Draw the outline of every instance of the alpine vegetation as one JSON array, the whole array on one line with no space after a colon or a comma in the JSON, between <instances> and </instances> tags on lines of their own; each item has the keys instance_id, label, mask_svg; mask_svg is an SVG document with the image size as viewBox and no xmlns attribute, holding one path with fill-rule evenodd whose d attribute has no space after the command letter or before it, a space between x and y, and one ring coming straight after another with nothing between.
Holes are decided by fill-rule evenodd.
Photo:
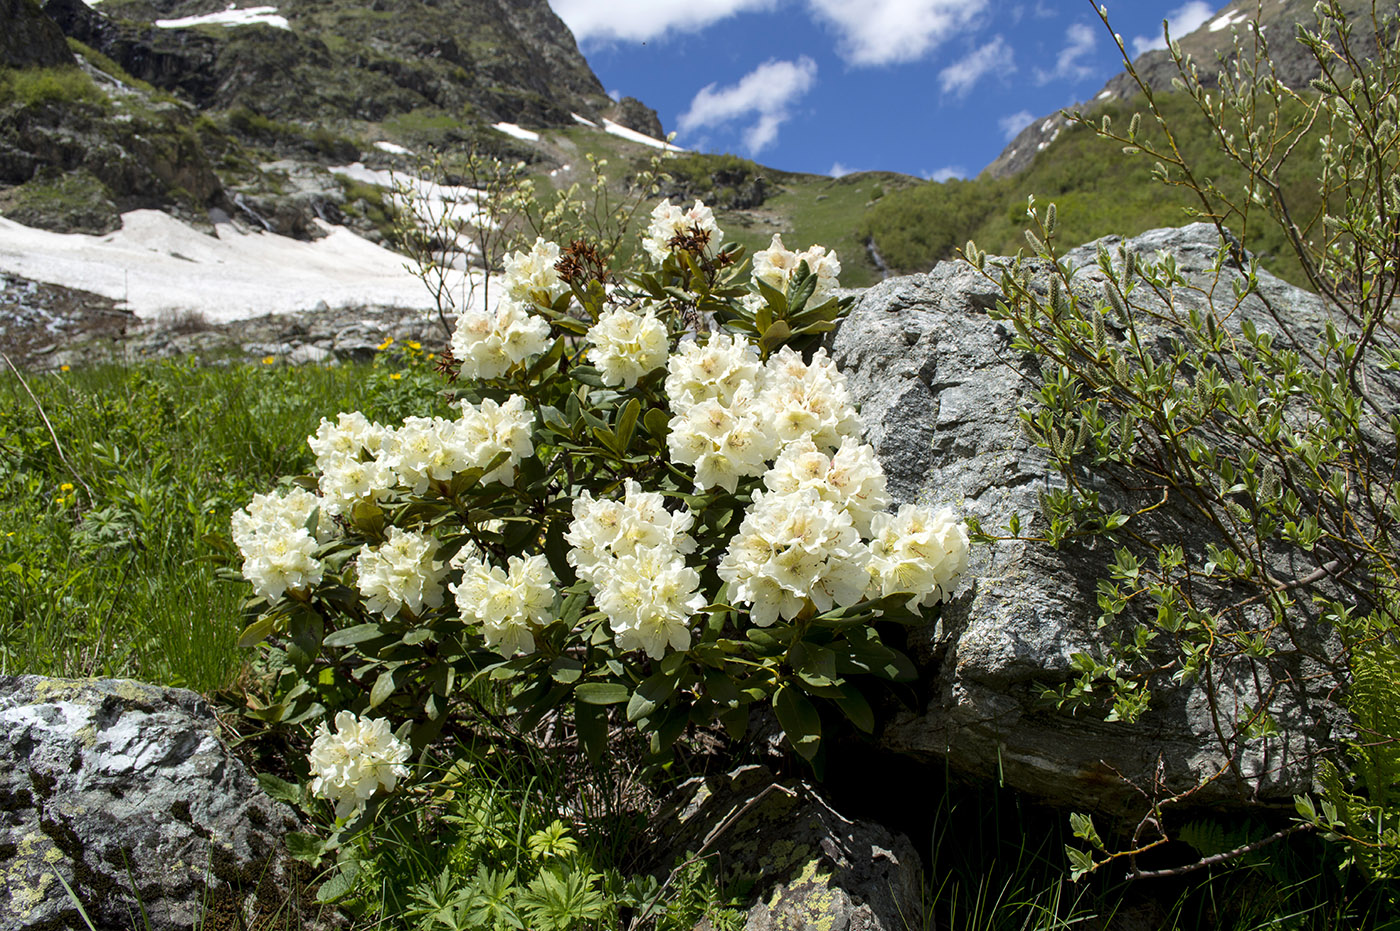
<instances>
[{"instance_id":1,"label":"alpine vegetation","mask_svg":"<svg viewBox=\"0 0 1400 931\"><path fill-rule=\"evenodd\" d=\"M860 678L910 679L913 664L881 638L888 622L917 622L955 592L968 563L968 529L952 512L905 504L894 514L880 462L866 443L842 373L815 342L851 305L837 294L840 261L820 246L795 254L776 235L746 276L741 247L719 245L723 233L703 202L684 210L664 201L654 209L642 242L651 270L624 276L595 262L582 241L563 248L545 240L505 257L494 305L461 313L442 369L451 384L436 403L452 416L412 416L389 426L346 411L308 438L318 468L280 494L260 495L233 519L233 533L255 592L243 644L266 642L283 658L274 717L288 722L321 722L311 756L312 792L335 802L337 817L348 821L410 774L405 762L432 742L467 698L487 687L526 728L562 712L595 758L606 746L610 706L621 706L659 755L688 728L720 722L732 735L744 734L751 708L771 704L790 744L809 761L819 752L824 707L869 732L875 721Z\"/></svg>"}]
</instances>

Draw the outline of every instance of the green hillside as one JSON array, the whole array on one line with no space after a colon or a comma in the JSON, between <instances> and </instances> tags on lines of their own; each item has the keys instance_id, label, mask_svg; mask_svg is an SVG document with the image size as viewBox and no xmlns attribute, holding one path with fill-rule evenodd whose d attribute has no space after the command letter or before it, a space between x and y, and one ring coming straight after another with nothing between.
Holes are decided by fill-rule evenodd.
<instances>
[{"instance_id":1,"label":"green hillside","mask_svg":"<svg viewBox=\"0 0 1400 931\"><path fill-rule=\"evenodd\" d=\"M1151 228L1183 225L1198 218L1201 202L1191 190L1163 183L1153 175L1153 160L1145 155L1127 156L1119 143L1101 138L1086 127L1071 126L1063 131L1020 176L923 183L892 192L864 212L858 222L861 234L871 237L890 267L903 272L924 271L940 260L952 257L969 238L993 254L1011 254L1024 245L1027 196L1058 203L1060 243L1077 244L1111 234L1130 236ZM1186 162L1195 167L1198 178L1240 201L1246 173L1227 159L1192 100L1181 94L1158 94L1158 101ZM1255 210L1246 230L1237 214L1226 221L1268 269L1297 283L1302 271L1284 242L1282 229ZM1277 174L1297 217L1312 217L1318 206L1316 144L1302 144ZM1094 111L1094 120L1108 115L1119 130L1125 132L1133 112L1146 109L1144 99L1110 104ZM1143 118L1140 140L1149 145L1162 145L1164 135L1153 119Z\"/></svg>"}]
</instances>

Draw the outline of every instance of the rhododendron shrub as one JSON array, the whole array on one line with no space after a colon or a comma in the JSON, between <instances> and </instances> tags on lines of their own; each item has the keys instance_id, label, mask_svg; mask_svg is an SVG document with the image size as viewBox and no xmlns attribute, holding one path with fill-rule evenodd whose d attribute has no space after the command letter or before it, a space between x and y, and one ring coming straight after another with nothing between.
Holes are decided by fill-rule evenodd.
<instances>
[{"instance_id":1,"label":"rhododendron shrub","mask_svg":"<svg viewBox=\"0 0 1400 931\"><path fill-rule=\"evenodd\" d=\"M838 295L838 258L818 246L793 254L776 238L748 270L737 247L721 247L713 215L699 202L687 210L662 202L642 242L652 267L628 276L577 259L582 242L564 248L544 241L506 258L497 304L458 318L443 395L400 424L376 424L356 412L341 412L308 438L318 469L281 495L259 496L234 518L234 535L256 593L244 641L286 653L280 700L259 712L270 719L309 722L350 713L391 721L420 748L448 722L474 684L496 683L521 729L562 711L592 753L602 752L610 714L634 722L661 753L688 727L721 723L733 736L744 733L751 707L770 703L794 748L809 760L818 752L823 715L843 714L864 730L874 725L862 682L912 677L911 663L882 639L889 621L917 621L954 593L967 565L967 531L952 513L906 503L894 512L881 466L863 434L842 375L817 342L851 303ZM330 797L358 804L384 780L331 774L334 741L322 729L316 765ZM358 718L337 716L343 733Z\"/></svg>"}]
</instances>

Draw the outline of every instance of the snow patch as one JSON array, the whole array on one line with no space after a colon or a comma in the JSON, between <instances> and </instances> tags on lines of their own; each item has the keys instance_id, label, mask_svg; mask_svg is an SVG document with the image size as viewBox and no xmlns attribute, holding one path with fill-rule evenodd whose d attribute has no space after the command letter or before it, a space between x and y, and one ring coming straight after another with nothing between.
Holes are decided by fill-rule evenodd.
<instances>
[{"instance_id":1,"label":"snow patch","mask_svg":"<svg viewBox=\"0 0 1400 931\"><path fill-rule=\"evenodd\" d=\"M525 129L515 124L506 122L498 122L492 127L501 132L520 140L534 142L539 141L540 137L539 133Z\"/></svg>"},{"instance_id":2,"label":"snow patch","mask_svg":"<svg viewBox=\"0 0 1400 931\"><path fill-rule=\"evenodd\" d=\"M202 25L216 25L237 26L262 24L290 30L289 20L278 14L276 6L261 6L238 9L231 2L225 11L173 19L156 20L154 25L159 28L171 29L186 28Z\"/></svg>"},{"instance_id":3,"label":"snow patch","mask_svg":"<svg viewBox=\"0 0 1400 931\"><path fill-rule=\"evenodd\" d=\"M1041 125L1039 131L1042 133L1048 132L1055 124L1055 119L1052 117L1045 120Z\"/></svg>"},{"instance_id":4,"label":"snow patch","mask_svg":"<svg viewBox=\"0 0 1400 931\"><path fill-rule=\"evenodd\" d=\"M579 124L595 128L598 128L598 124L591 120L576 113L571 113L572 118Z\"/></svg>"},{"instance_id":5,"label":"snow patch","mask_svg":"<svg viewBox=\"0 0 1400 931\"><path fill-rule=\"evenodd\" d=\"M612 134L630 141L660 149L664 151L682 152L687 151L666 141L654 138L621 125L605 118L603 124L605 131Z\"/></svg>"},{"instance_id":6,"label":"snow patch","mask_svg":"<svg viewBox=\"0 0 1400 931\"><path fill-rule=\"evenodd\" d=\"M1218 32L1235 25L1237 25L1249 19L1249 15L1245 12L1241 11L1237 11L1220 17L1208 24L1209 31L1214 32Z\"/></svg>"},{"instance_id":7,"label":"snow patch","mask_svg":"<svg viewBox=\"0 0 1400 931\"><path fill-rule=\"evenodd\" d=\"M310 243L266 232L251 232L230 222L220 222L211 236L157 210L137 210L122 215L122 229L104 236L50 233L0 218L0 270L34 280L91 291L125 303L138 317L150 319L194 310L215 323L273 314L309 312L322 300L329 306L391 306L430 309L435 306L425 286L404 268L404 257L358 236L348 229L316 221L327 235ZM455 287L465 294L466 272L456 272Z\"/></svg>"},{"instance_id":8,"label":"snow patch","mask_svg":"<svg viewBox=\"0 0 1400 931\"><path fill-rule=\"evenodd\" d=\"M409 149L400 145L387 141L380 140L374 143L374 146L382 151L392 154L399 155L413 155L414 153Z\"/></svg>"},{"instance_id":9,"label":"snow patch","mask_svg":"<svg viewBox=\"0 0 1400 931\"><path fill-rule=\"evenodd\" d=\"M1095 99L1099 99L1100 100L1109 98L1114 96L1112 90L1105 89L1098 94Z\"/></svg>"}]
</instances>

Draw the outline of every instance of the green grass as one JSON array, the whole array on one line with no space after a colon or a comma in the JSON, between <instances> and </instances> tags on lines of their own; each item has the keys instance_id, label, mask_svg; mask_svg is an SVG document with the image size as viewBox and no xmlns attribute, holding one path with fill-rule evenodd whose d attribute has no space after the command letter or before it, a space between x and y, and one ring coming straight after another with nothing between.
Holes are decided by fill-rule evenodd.
<instances>
[{"instance_id":1,"label":"green grass","mask_svg":"<svg viewBox=\"0 0 1400 931\"><path fill-rule=\"evenodd\" d=\"M52 104L74 105L87 104L106 110L112 103L88 75L75 65L65 66L18 69L0 69L0 105L17 104L24 107Z\"/></svg>"},{"instance_id":2,"label":"green grass","mask_svg":"<svg viewBox=\"0 0 1400 931\"><path fill-rule=\"evenodd\" d=\"M229 514L284 475L308 472L313 460L304 439L324 417L349 408L388 418L402 417L429 393L425 366L392 381L387 367L198 366L187 362L160 362L25 375L33 400L9 367L0 368L0 552L0 674L128 676L159 684L214 690L235 680L248 657L233 644L242 623L238 610L248 586L215 578L216 567L235 564L227 545Z\"/></svg>"}]
</instances>

